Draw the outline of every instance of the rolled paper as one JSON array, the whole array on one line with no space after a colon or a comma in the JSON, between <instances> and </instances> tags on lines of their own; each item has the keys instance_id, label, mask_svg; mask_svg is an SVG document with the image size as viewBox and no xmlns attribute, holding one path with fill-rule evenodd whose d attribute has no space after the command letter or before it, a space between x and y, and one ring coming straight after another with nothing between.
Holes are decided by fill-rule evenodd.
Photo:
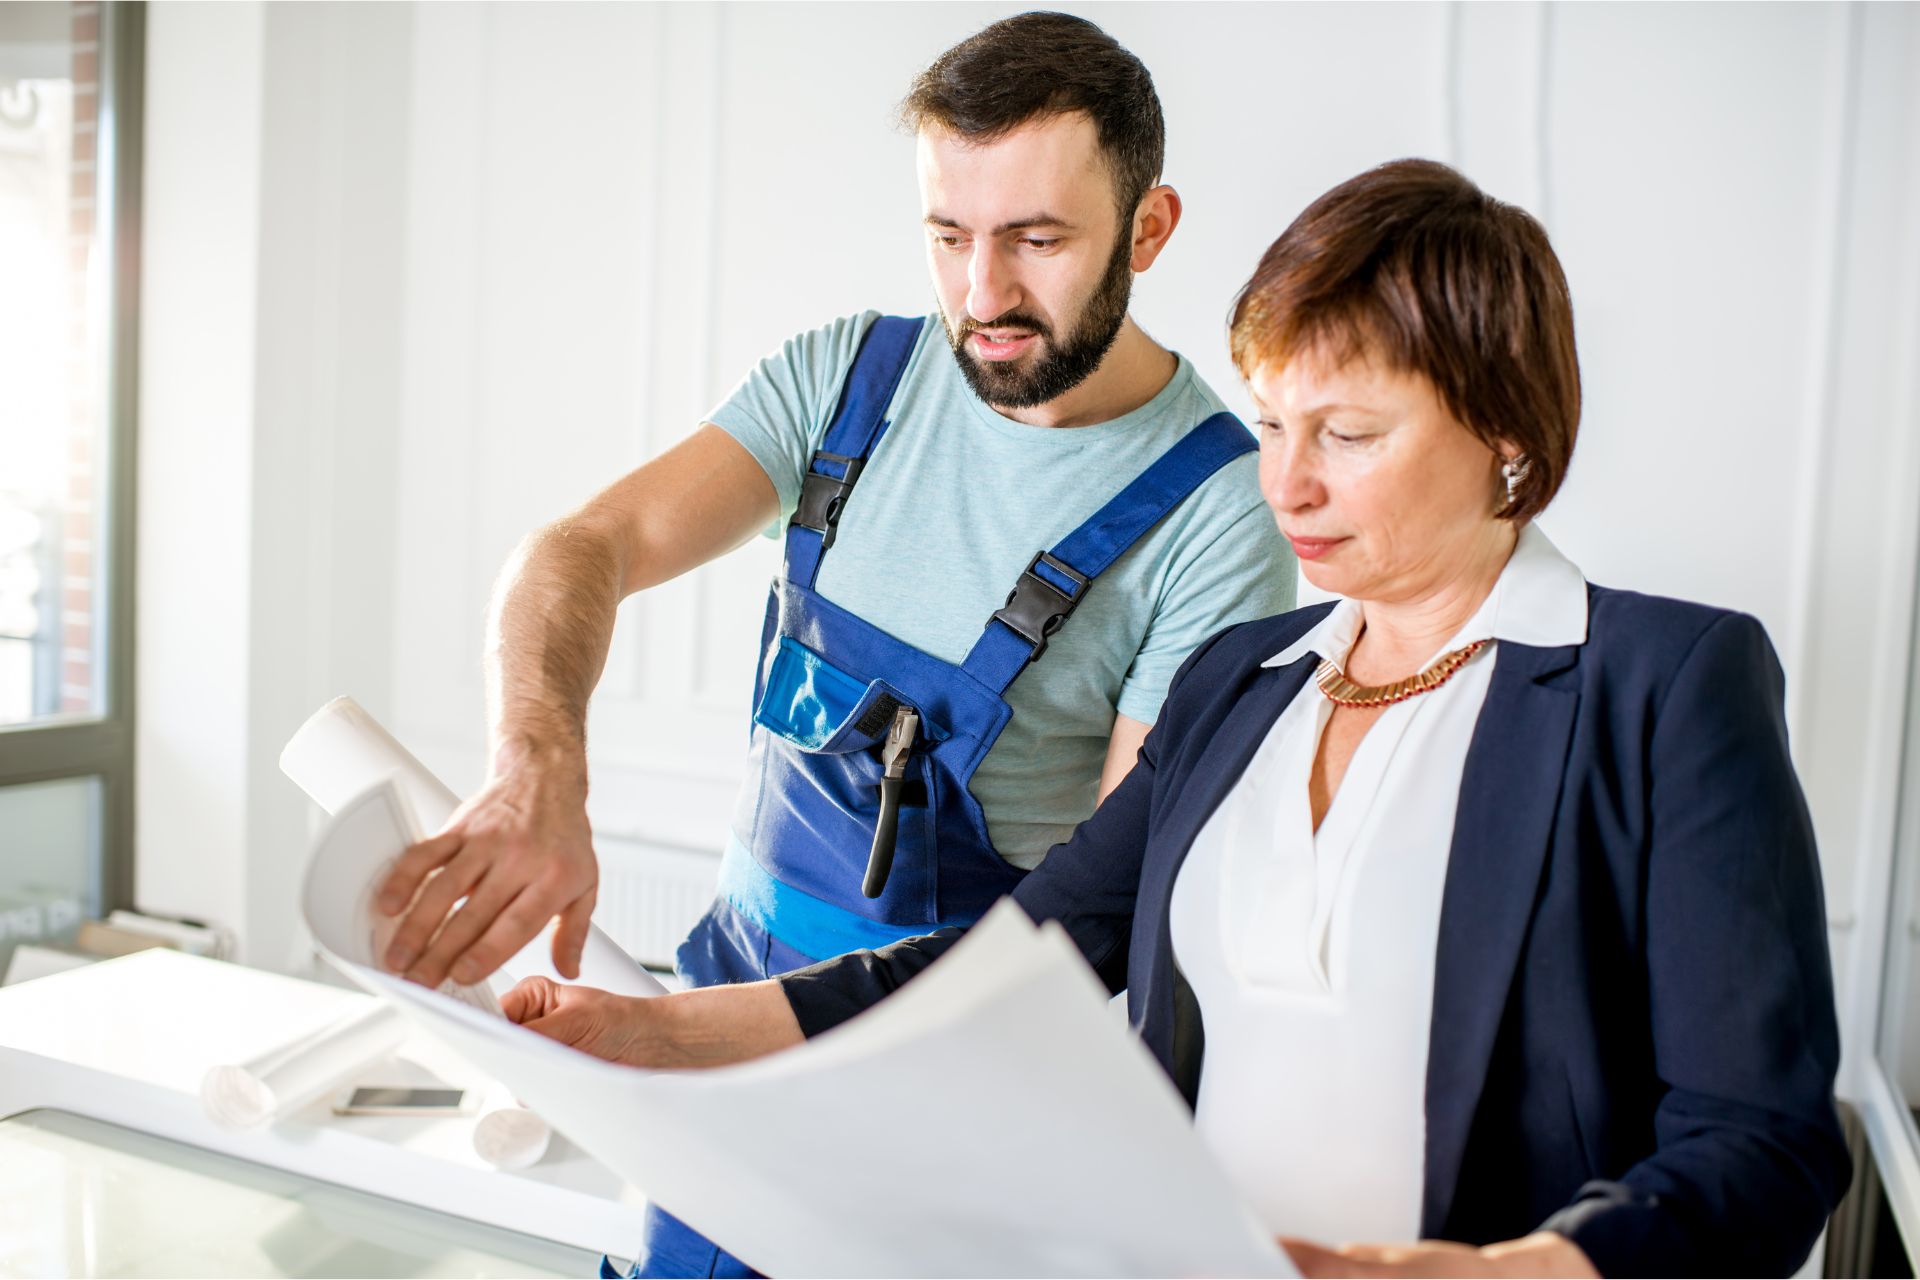
<instances>
[{"instance_id":1,"label":"rolled paper","mask_svg":"<svg viewBox=\"0 0 1920 1280\"><path fill-rule=\"evenodd\" d=\"M291 738L280 756L281 769L330 815L384 778L392 778L408 803L422 831L430 834L443 828L459 805L459 798L350 696L332 699L311 716ZM626 996L663 995L665 988L597 927L591 927L583 950L579 983ZM537 975L565 981L551 963L553 922L501 968L514 980Z\"/></svg>"},{"instance_id":2,"label":"rolled paper","mask_svg":"<svg viewBox=\"0 0 1920 1280\"><path fill-rule=\"evenodd\" d=\"M374 1003L240 1064L217 1065L209 1069L201 1081L200 1097L210 1117L221 1126L235 1129L256 1127L274 1122L348 1084L358 1072L392 1052L404 1038L405 1022L396 1009L386 1003Z\"/></svg>"},{"instance_id":3,"label":"rolled paper","mask_svg":"<svg viewBox=\"0 0 1920 1280\"><path fill-rule=\"evenodd\" d=\"M511 1171L525 1169L538 1162L547 1151L551 1138L551 1128L533 1112L521 1107L508 1107L492 1111L481 1117L474 1128L473 1143L476 1154L496 1169Z\"/></svg>"},{"instance_id":4,"label":"rolled paper","mask_svg":"<svg viewBox=\"0 0 1920 1280\"><path fill-rule=\"evenodd\" d=\"M382 777L394 777L423 830L430 833L442 828L458 807L459 798L350 696L333 698L310 717L290 739L279 758L282 770L330 815Z\"/></svg>"},{"instance_id":5,"label":"rolled paper","mask_svg":"<svg viewBox=\"0 0 1920 1280\"><path fill-rule=\"evenodd\" d=\"M329 957L378 968L400 924L399 918L377 911L373 900L376 887L385 878L402 849L420 837L407 801L393 777L384 777L362 795L347 801L333 816L321 841L327 855L317 850L309 860L302 882L302 911L313 937ZM448 978L438 990L495 1016L502 1014L494 992L488 983L458 985Z\"/></svg>"}]
</instances>

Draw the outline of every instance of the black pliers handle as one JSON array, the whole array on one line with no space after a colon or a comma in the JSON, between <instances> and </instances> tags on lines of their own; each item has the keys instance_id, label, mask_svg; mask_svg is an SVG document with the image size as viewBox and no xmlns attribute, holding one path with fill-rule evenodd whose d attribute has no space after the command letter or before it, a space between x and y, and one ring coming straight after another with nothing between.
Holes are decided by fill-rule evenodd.
<instances>
[{"instance_id":1,"label":"black pliers handle","mask_svg":"<svg viewBox=\"0 0 1920 1280\"><path fill-rule=\"evenodd\" d=\"M906 765L918 731L918 715L911 708L901 707L896 713L880 752L882 775L880 783L880 807L862 891L868 899L877 899L884 891L893 863Z\"/></svg>"}]
</instances>

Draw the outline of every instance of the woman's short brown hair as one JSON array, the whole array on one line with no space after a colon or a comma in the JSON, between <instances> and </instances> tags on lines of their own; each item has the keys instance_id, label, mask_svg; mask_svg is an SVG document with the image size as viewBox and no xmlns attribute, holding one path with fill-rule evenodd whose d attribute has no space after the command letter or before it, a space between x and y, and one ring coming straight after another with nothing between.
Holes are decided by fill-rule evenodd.
<instances>
[{"instance_id":1,"label":"woman's short brown hair","mask_svg":"<svg viewBox=\"0 0 1920 1280\"><path fill-rule=\"evenodd\" d=\"M1491 198L1454 169L1436 162L1413 159L1387 163L1340 184L1313 202L1269 248L1232 308L1230 338L1233 359L1244 377L1310 350L1340 362L1360 355L1428 379L1451 414L1492 448L1504 440L1518 446L1530 465L1503 517L1529 520L1547 505L1564 480L1577 434L1581 396L1570 295L1564 274L1542 226L1524 210Z\"/></svg>"}]
</instances>

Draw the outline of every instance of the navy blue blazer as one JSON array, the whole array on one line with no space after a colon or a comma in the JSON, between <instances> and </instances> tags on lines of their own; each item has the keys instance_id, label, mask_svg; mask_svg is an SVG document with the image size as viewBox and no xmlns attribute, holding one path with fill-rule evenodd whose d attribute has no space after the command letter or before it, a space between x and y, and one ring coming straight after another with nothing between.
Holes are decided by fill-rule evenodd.
<instances>
[{"instance_id":1,"label":"navy blue blazer","mask_svg":"<svg viewBox=\"0 0 1920 1280\"><path fill-rule=\"evenodd\" d=\"M1546 1227L1570 1237L1604 1275L1789 1275L1803 1260L1851 1177L1831 1094L1839 1053L1818 863L1810 819L1786 746L1782 673L1762 626L1746 615L1592 586L1587 643L1550 649L1503 642L1465 765L1439 924L1427 1077L1423 1236L1484 1244ZM1132 1024L1192 1103L1204 1049L1202 1013L1175 964L1168 930L1172 885L1191 844L1316 664L1311 655L1281 669L1260 666L1325 616L1325 605L1233 627L1206 642L1181 669L1131 775L1013 894L1035 920L1058 919L1114 991L1126 988ZM882 998L952 945L950 930L789 974L783 985L805 1032L815 1035Z\"/></svg>"}]
</instances>

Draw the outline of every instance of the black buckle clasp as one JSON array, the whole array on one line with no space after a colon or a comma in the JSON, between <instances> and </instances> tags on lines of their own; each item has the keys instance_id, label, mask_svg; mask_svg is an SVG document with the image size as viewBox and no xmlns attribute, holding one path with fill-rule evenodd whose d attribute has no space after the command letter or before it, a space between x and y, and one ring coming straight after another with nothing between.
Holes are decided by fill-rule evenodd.
<instances>
[{"instance_id":1,"label":"black buckle clasp","mask_svg":"<svg viewBox=\"0 0 1920 1280\"><path fill-rule=\"evenodd\" d=\"M1050 637L1057 632L1085 596L1091 580L1044 551L1035 555L1009 595L1005 606L992 615L1034 646L1028 662L1037 661L1044 654ZM1052 571L1073 584L1073 593L1069 594L1034 571L1043 563Z\"/></svg>"},{"instance_id":2,"label":"black buckle clasp","mask_svg":"<svg viewBox=\"0 0 1920 1280\"><path fill-rule=\"evenodd\" d=\"M821 551L831 548L834 542L837 523L844 509L845 501L864 467L864 459L833 454L823 450L816 452L803 480L799 502L791 523L816 531L822 535ZM844 469L844 477L836 478L813 469L813 465L823 461L841 463Z\"/></svg>"}]
</instances>

